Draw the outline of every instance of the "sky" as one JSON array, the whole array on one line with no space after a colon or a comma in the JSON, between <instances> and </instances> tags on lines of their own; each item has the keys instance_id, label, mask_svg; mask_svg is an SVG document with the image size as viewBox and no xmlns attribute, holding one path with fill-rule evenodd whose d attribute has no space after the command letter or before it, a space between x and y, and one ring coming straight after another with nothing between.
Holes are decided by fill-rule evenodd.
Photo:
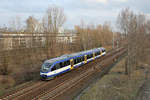
<instances>
[{"instance_id":1,"label":"sky","mask_svg":"<svg viewBox=\"0 0 150 100\"><path fill-rule=\"evenodd\" d=\"M78 25L81 23L81 19L82 20L88 24L88 23L97 24L102 24L106 22L112 23L110 24L113 26L117 25L116 24L116 20L119 13L123 8L129 8L134 11L138 13L145 13L149 18L150 12L150 0L1 0L0 5L0 26L8 26L11 22L12 20L16 18L16 16L19 16L20 20L25 23L25 19L29 18L27 17L29 16L33 16L37 18L39 20L41 20L45 13L47 8L51 5L55 5L63 8L66 16L68 17L64 26L66 28L73 28L75 24L76 25Z\"/></svg>"}]
</instances>

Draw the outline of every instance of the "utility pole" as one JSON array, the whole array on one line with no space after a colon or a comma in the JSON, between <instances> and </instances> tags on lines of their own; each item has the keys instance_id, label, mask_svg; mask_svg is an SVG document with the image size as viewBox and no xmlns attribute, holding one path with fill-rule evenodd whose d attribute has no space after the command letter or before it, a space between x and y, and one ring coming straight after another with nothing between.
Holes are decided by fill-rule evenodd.
<instances>
[{"instance_id":1,"label":"utility pole","mask_svg":"<svg viewBox=\"0 0 150 100\"><path fill-rule=\"evenodd\" d=\"M114 33L113 31L113 36L112 43L112 47L114 50Z\"/></svg>"},{"instance_id":2,"label":"utility pole","mask_svg":"<svg viewBox=\"0 0 150 100\"><path fill-rule=\"evenodd\" d=\"M119 46L119 40L117 40L117 49Z\"/></svg>"}]
</instances>

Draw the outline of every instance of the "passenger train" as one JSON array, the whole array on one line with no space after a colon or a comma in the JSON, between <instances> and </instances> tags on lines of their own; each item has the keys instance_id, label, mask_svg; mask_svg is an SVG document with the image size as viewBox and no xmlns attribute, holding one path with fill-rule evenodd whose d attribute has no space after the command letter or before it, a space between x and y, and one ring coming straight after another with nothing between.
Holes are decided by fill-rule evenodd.
<instances>
[{"instance_id":1,"label":"passenger train","mask_svg":"<svg viewBox=\"0 0 150 100\"><path fill-rule=\"evenodd\" d=\"M69 55L65 55L55 58L48 60L45 61L42 66L40 72L40 76L42 80L49 80L54 78L54 77L66 72L67 72L82 65L94 60L100 57L105 55L106 53L106 52L105 48L101 47L102 48L97 48L89 50L76 53L71 54Z\"/></svg>"}]
</instances>

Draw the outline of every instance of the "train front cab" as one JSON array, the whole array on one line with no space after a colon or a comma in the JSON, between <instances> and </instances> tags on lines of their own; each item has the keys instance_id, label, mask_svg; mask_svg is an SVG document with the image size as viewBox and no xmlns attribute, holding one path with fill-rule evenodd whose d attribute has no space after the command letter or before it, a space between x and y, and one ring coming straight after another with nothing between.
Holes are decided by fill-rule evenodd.
<instances>
[{"instance_id":1,"label":"train front cab","mask_svg":"<svg viewBox=\"0 0 150 100\"><path fill-rule=\"evenodd\" d=\"M103 57L106 53L106 50L104 49L102 49L102 55Z\"/></svg>"}]
</instances>

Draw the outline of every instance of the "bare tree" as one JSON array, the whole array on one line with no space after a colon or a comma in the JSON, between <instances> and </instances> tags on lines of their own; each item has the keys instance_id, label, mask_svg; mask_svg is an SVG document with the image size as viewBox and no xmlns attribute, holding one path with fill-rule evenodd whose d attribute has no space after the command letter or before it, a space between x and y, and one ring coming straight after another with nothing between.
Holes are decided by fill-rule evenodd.
<instances>
[{"instance_id":1,"label":"bare tree","mask_svg":"<svg viewBox=\"0 0 150 100\"><path fill-rule=\"evenodd\" d=\"M125 73L130 75L132 63L132 61L134 54L135 50L134 52L135 48L134 50L134 42L135 44L134 40L135 40L134 36L136 32L135 33L137 25L136 20L136 16L132 11L131 12L129 8L125 8L127 9L123 9L119 15L118 18L118 23L120 30L121 28L122 33L126 35L127 41L127 53L128 51L127 58L127 63L126 65L128 66L125 66Z\"/></svg>"},{"instance_id":2,"label":"bare tree","mask_svg":"<svg viewBox=\"0 0 150 100\"><path fill-rule=\"evenodd\" d=\"M9 31L12 31L17 32L22 30L21 17L19 16L17 16L13 18L12 19L9 23Z\"/></svg>"},{"instance_id":3,"label":"bare tree","mask_svg":"<svg viewBox=\"0 0 150 100\"><path fill-rule=\"evenodd\" d=\"M146 28L147 24L146 23L147 21L145 17L145 15L141 14L136 14L128 8L122 10L118 17L118 22L117 22L122 33L126 35L127 43L127 53L128 51L127 56L126 63L127 63L125 67L125 73L129 75L130 75L131 71L137 66L139 61L142 60L142 59L144 55L145 46L146 42L145 43L146 38L147 26Z\"/></svg>"},{"instance_id":4,"label":"bare tree","mask_svg":"<svg viewBox=\"0 0 150 100\"><path fill-rule=\"evenodd\" d=\"M38 32L38 28L40 28L39 24L40 24L37 19L32 16L28 16L30 17L26 20L26 31L29 32Z\"/></svg>"},{"instance_id":5,"label":"bare tree","mask_svg":"<svg viewBox=\"0 0 150 100\"><path fill-rule=\"evenodd\" d=\"M43 27L44 31L46 34L46 42L47 54L47 58L51 57L50 56L51 53L51 56L55 54L54 48L56 45L56 41L57 43L56 38L57 34L55 33L58 33L58 29L61 27L62 27L66 20L66 16L65 16L63 8L62 8L55 6L49 6L44 17L43 18Z\"/></svg>"},{"instance_id":6,"label":"bare tree","mask_svg":"<svg viewBox=\"0 0 150 100\"><path fill-rule=\"evenodd\" d=\"M53 32L54 33L58 32L58 28L61 27L63 27L61 26L65 23L66 19L66 16L65 16L63 8L62 8L55 6L49 6L44 17L43 18L43 26L45 29L45 31L49 32Z\"/></svg>"},{"instance_id":7,"label":"bare tree","mask_svg":"<svg viewBox=\"0 0 150 100\"><path fill-rule=\"evenodd\" d=\"M112 44L112 35L113 33L111 29L110 25L106 24L102 25L96 25L98 26L91 24L87 25L82 21L80 26L76 25L75 28L76 31L79 35L79 37L77 41L79 47L77 47L81 49L79 50L85 50L93 48L103 46L101 45L105 46L108 46Z\"/></svg>"}]
</instances>

